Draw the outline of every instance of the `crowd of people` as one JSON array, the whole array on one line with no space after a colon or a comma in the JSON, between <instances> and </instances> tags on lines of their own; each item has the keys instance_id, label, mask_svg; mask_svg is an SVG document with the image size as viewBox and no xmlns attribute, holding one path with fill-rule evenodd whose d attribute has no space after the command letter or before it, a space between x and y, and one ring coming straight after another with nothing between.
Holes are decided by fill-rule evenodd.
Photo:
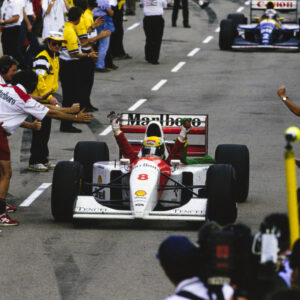
<instances>
[{"instance_id":1,"label":"crowd of people","mask_svg":"<svg viewBox=\"0 0 300 300\"><path fill-rule=\"evenodd\" d=\"M185 236L173 235L168 237L160 244L156 255L165 274L175 286L175 293L165 300L184 300L188 299L209 300L292 300L300 299L300 238L290 247L290 237L288 215L281 213L272 213L264 218L260 226L259 233L253 235L249 227L242 223L227 225L223 227L214 222L206 222L200 227L196 244ZM271 239L275 242L276 247L271 247Z\"/></svg>"}]
</instances>

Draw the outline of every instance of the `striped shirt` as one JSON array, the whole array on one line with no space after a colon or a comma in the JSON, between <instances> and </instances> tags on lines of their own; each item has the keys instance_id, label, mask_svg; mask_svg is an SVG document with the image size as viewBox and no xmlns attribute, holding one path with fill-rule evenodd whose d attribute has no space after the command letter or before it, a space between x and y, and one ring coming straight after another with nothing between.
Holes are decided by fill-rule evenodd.
<instances>
[{"instance_id":1,"label":"striped shirt","mask_svg":"<svg viewBox=\"0 0 300 300\"><path fill-rule=\"evenodd\" d=\"M38 84L36 89L33 93L33 95L43 96L44 95L52 90L54 94L58 89L59 63L59 59L57 54L50 55L47 50L43 50L37 55L33 61L33 70L37 73L38 77ZM48 103L48 100L52 97L52 94L48 96L48 98L40 102Z\"/></svg>"}]
</instances>

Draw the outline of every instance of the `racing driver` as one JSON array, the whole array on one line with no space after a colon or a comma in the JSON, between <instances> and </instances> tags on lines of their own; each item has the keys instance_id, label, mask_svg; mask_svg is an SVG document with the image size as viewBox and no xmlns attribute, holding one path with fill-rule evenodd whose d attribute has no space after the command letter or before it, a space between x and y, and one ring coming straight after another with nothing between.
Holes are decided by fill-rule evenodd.
<instances>
[{"instance_id":1,"label":"racing driver","mask_svg":"<svg viewBox=\"0 0 300 300\"><path fill-rule=\"evenodd\" d=\"M182 126L181 130L169 155L166 158L166 147L163 138L155 136L146 137L143 143L140 153L138 154L135 153L132 147L129 143L124 133L121 131L119 122L120 120L120 114L116 114L115 112L111 112L107 117L108 117L112 126L113 131L121 153L124 157L130 159L130 163L133 163L135 160L148 155L161 158L169 165L172 159L180 159L187 137L187 135L191 128L190 119L182 119Z\"/></svg>"},{"instance_id":2,"label":"racing driver","mask_svg":"<svg viewBox=\"0 0 300 300\"><path fill-rule=\"evenodd\" d=\"M274 8L275 6L273 1L268 1L266 5L266 10L262 16L260 22L263 22L264 20L271 19L275 21L275 24L277 28L280 28L281 26L280 19L279 21L279 16Z\"/></svg>"}]
</instances>

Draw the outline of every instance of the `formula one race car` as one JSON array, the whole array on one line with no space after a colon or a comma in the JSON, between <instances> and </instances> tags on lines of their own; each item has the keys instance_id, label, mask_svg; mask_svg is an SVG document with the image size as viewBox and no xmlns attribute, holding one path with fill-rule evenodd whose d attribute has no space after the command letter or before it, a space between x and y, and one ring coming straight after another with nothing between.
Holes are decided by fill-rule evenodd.
<instances>
[{"instance_id":1,"label":"formula one race car","mask_svg":"<svg viewBox=\"0 0 300 300\"><path fill-rule=\"evenodd\" d=\"M299 50L300 46L298 16L298 0L262 1L252 0L250 4L250 24L247 24L247 18L242 14L237 13L228 15L227 19L221 21L219 37L219 46L221 50L240 49L274 49ZM253 15L253 11L263 11L263 15L254 17ZM285 13L286 17L280 17L276 12Z\"/></svg>"},{"instance_id":2,"label":"formula one race car","mask_svg":"<svg viewBox=\"0 0 300 300\"><path fill-rule=\"evenodd\" d=\"M246 201L249 187L249 151L245 145L218 145L215 154L215 160L211 158L205 161L208 150L208 115L140 114L134 113L121 114L120 128L128 136L133 135L136 139L127 138L135 153L139 153L145 137L156 136L163 138L168 153L174 145L174 141L172 137L180 132L181 119L190 118L192 126L189 135L189 142L186 149L185 165L179 160L171 160L170 165L160 158L151 156L140 157L130 165L129 159L121 158L113 161L109 161L109 150L105 142L80 142L75 146L74 161L60 161L54 169L51 200L52 213L56 221L69 221L73 219L134 219L157 220L174 220L195 221L214 220L222 224L226 224L234 222L237 216L237 202ZM139 133L141 140L136 138ZM194 139L198 143L192 143Z\"/></svg>"}]
</instances>

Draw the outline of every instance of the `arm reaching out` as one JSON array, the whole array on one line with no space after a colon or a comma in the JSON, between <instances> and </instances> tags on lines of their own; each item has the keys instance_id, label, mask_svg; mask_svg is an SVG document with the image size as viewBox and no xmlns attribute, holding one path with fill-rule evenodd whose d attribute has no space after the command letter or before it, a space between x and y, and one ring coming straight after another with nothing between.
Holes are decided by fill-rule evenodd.
<instances>
[{"instance_id":1,"label":"arm reaching out","mask_svg":"<svg viewBox=\"0 0 300 300\"><path fill-rule=\"evenodd\" d=\"M300 106L299 106L292 102L292 100L287 96L286 95L286 88L285 86L281 86L277 91L277 93L278 95L291 112L298 116L300 116Z\"/></svg>"}]
</instances>

